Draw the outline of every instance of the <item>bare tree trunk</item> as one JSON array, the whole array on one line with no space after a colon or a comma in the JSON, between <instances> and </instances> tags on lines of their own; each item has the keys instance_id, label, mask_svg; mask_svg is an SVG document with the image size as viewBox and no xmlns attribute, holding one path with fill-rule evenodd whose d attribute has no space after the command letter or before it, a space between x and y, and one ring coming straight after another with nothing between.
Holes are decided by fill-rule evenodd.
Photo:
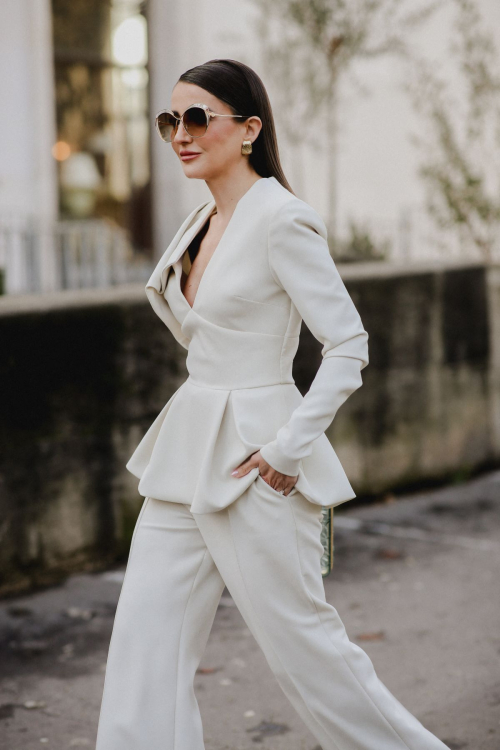
<instances>
[{"instance_id":1,"label":"bare tree trunk","mask_svg":"<svg viewBox=\"0 0 500 750\"><path fill-rule=\"evenodd\" d=\"M289 144L292 151L290 161L292 178L291 183L292 188L297 196L305 200L304 193L305 189L304 184L304 170L303 149L303 145L299 140L294 138L289 140Z\"/></svg>"},{"instance_id":2,"label":"bare tree trunk","mask_svg":"<svg viewBox=\"0 0 500 750\"><path fill-rule=\"evenodd\" d=\"M338 230L337 203L338 199L337 178L337 171L338 163L337 159L338 139L337 99L338 87L338 80L335 70L331 77L330 93L326 105L326 119L327 165L327 182L328 210L327 219L330 242L331 247L336 247L338 240Z\"/></svg>"}]
</instances>

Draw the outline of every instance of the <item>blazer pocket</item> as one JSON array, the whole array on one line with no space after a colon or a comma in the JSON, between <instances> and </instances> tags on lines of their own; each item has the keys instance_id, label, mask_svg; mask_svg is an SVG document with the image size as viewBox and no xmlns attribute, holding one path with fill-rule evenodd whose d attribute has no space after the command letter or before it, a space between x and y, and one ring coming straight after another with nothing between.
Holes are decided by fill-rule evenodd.
<instances>
[{"instance_id":1,"label":"blazer pocket","mask_svg":"<svg viewBox=\"0 0 500 750\"><path fill-rule=\"evenodd\" d=\"M285 334L289 321L290 309L289 305L279 305L253 300L237 295L231 295L230 302L230 309L229 313L234 330L248 331L272 335L277 335L281 336Z\"/></svg>"}]
</instances>

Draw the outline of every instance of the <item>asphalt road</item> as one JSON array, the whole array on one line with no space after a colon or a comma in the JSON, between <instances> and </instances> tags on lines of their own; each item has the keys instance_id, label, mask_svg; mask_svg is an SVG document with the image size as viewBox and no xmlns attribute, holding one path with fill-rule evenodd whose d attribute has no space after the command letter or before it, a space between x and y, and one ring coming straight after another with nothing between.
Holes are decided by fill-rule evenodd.
<instances>
[{"instance_id":1,"label":"asphalt road","mask_svg":"<svg viewBox=\"0 0 500 750\"><path fill-rule=\"evenodd\" d=\"M328 600L337 608L351 639L367 650L381 679L408 709L453 750L500 750L500 471L462 485L411 496L389 497L382 503L365 507L342 506L335 513L335 569L324 582ZM32 595L0 602L0 749L5 750L34 750L44 746L57 750L94 746L107 649L124 569L72 577L61 586ZM195 685L204 724L207 750L321 750L287 701L229 595L224 594Z\"/></svg>"}]
</instances>

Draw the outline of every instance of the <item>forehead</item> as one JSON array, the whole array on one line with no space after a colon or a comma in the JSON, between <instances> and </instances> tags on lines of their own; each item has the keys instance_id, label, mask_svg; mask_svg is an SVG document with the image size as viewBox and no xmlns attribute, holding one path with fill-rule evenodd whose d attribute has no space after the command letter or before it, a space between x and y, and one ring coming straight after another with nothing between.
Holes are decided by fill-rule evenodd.
<instances>
[{"instance_id":1,"label":"forehead","mask_svg":"<svg viewBox=\"0 0 500 750\"><path fill-rule=\"evenodd\" d=\"M204 102L200 102L196 101L198 102L192 102L185 107L180 106L178 111L172 104L171 110L174 114L180 116L181 112L182 113L191 106L197 104L201 104ZM212 109L211 107L208 108Z\"/></svg>"},{"instance_id":2,"label":"forehead","mask_svg":"<svg viewBox=\"0 0 500 750\"><path fill-rule=\"evenodd\" d=\"M172 92L171 99L171 109L175 114L179 114L183 112L190 106L196 103L201 103L206 105L211 109L219 113L230 112L229 107L215 96L206 90L193 84L187 83L181 81L176 84Z\"/></svg>"}]
</instances>

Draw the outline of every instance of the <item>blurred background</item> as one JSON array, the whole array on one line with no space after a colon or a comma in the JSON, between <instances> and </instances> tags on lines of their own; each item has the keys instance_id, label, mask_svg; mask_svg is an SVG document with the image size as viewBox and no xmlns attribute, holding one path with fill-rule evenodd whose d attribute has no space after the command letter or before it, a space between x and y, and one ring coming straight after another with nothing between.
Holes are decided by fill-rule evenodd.
<instances>
[{"instance_id":1,"label":"blurred background","mask_svg":"<svg viewBox=\"0 0 500 750\"><path fill-rule=\"evenodd\" d=\"M154 133L155 113L170 106L171 91L183 71L213 58L233 58L252 66L264 81L273 107L283 168L295 193L317 209L328 226L330 250L370 336L370 360L361 388L344 405L327 432L358 496L335 512L335 566L324 586L353 636L363 642L390 688L452 748L500 748L500 687L495 669L500 646L498 594L500 467L500 4L495 0L149 0L2 0L0 7L0 435L0 645L4 667L0 682L0 746L10 748L93 746L107 644L135 520L142 500L125 464L148 427L186 375L184 353L152 312L143 290L153 268L190 210L211 196L204 182L187 181L172 149ZM319 749L283 699L230 598L224 595L196 689L207 729L207 748ZM305 394L320 362L320 346L305 328L293 370L298 387Z\"/></svg>"},{"instance_id":2,"label":"blurred background","mask_svg":"<svg viewBox=\"0 0 500 750\"><path fill-rule=\"evenodd\" d=\"M6 114L1 123L0 210L0 264L4 294L142 281L193 204L207 197L207 187L184 180L172 149L153 136L154 113L170 105L170 93L181 71L214 57L235 57L254 67L264 80L274 105L283 164L294 190L323 213L337 258L348 260L378 258L409 261L444 257L486 259L498 257L498 72L494 28L498 28L500 10L495 0L453 1L357 0L345 8L343 3L252 0L180 3L132 0L5 0L1 7L2 65L1 92Z\"/></svg>"}]
</instances>

